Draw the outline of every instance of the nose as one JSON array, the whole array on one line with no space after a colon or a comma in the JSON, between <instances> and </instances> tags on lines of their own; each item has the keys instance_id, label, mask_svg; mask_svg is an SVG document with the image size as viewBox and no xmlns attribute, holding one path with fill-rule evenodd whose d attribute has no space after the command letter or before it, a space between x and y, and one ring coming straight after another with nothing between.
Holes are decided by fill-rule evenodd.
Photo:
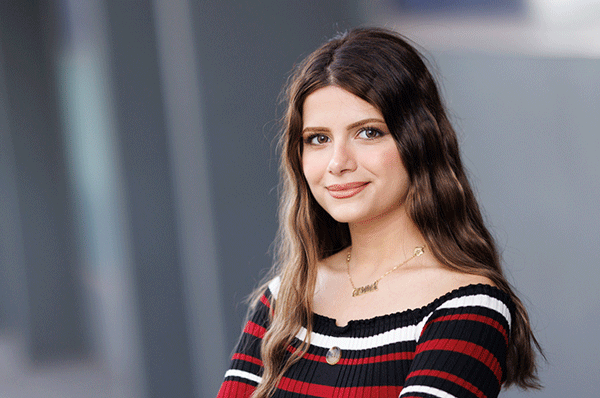
<instances>
[{"instance_id":1,"label":"nose","mask_svg":"<svg viewBox=\"0 0 600 398\"><path fill-rule=\"evenodd\" d=\"M328 172L335 175L339 175L349 171L352 171L356 169L356 161L352 150L346 142L338 142L333 145L333 150L328 166Z\"/></svg>"}]
</instances>

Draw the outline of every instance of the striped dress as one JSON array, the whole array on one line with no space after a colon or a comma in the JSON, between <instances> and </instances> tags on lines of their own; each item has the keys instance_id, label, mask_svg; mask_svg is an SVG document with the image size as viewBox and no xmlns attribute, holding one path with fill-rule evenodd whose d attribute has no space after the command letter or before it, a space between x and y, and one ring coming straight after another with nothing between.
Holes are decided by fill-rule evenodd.
<instances>
[{"instance_id":1,"label":"striped dress","mask_svg":"<svg viewBox=\"0 0 600 398\"><path fill-rule=\"evenodd\" d=\"M283 377L274 396L278 398L317 397L394 397L409 398L498 397L506 372L506 356L510 333L511 316L514 312L514 306L507 294L489 285L477 284L459 288L440 297L424 307L365 320L350 321L346 326L338 327L333 319L315 314L309 349L302 359L291 367ZM261 379L262 363L260 356L260 343L268 324L270 307L277 295L279 279L272 281L243 332L217 398L234 398L249 397ZM302 328L296 337L296 344L306 336L306 329Z\"/></svg>"}]
</instances>

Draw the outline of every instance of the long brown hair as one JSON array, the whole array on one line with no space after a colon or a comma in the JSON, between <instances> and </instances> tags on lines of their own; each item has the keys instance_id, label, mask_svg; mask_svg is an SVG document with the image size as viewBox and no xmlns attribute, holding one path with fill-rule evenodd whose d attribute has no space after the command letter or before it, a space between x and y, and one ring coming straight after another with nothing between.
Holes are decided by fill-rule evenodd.
<instances>
[{"instance_id":1,"label":"long brown hair","mask_svg":"<svg viewBox=\"0 0 600 398\"><path fill-rule=\"evenodd\" d=\"M461 161L456 135L448 119L434 80L419 53L398 34L380 28L363 28L352 30L329 41L312 53L297 67L288 84L286 93L287 107L284 130L280 138L281 161L280 226L277 240L275 262L271 276L280 276L281 282L269 327L262 341L261 352L264 365L263 378L252 398L270 397L285 371L307 350L312 324L312 305L318 261L350 245L350 236L347 224L338 223L318 205L309 190L302 168L302 107L307 96L323 86L335 85L368 102L380 111L396 143L410 179L410 186L407 202L408 214L421 233L435 258L446 267L466 273L485 276L511 297L516 307L509 346L505 386L515 384L524 388L538 388L534 347L540 348L532 332L525 308L503 275L500 258L493 239L486 227ZM287 349L302 326L307 328L307 338L291 356ZM264 285L255 291L259 294L265 289Z\"/></svg>"}]
</instances>

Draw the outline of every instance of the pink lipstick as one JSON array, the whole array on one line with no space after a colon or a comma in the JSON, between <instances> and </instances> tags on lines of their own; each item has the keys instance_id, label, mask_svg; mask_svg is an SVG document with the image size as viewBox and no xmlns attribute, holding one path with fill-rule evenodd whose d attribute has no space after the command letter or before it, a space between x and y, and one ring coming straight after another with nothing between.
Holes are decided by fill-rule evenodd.
<instances>
[{"instance_id":1,"label":"pink lipstick","mask_svg":"<svg viewBox=\"0 0 600 398\"><path fill-rule=\"evenodd\" d=\"M335 184L326 187L332 197L336 199L342 199L349 198L356 195L362 191L368 184L368 182L352 182L354 183L340 184Z\"/></svg>"}]
</instances>

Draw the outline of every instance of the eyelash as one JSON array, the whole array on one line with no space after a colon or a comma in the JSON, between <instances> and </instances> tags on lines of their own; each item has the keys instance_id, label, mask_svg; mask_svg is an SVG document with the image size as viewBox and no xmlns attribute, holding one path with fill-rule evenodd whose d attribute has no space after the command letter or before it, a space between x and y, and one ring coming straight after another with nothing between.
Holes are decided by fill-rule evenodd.
<instances>
[{"instance_id":1,"label":"eyelash","mask_svg":"<svg viewBox=\"0 0 600 398\"><path fill-rule=\"evenodd\" d=\"M379 129L374 127L365 126L358 130L357 135L357 136L365 132L369 131L373 132L377 135L376 136L369 138L364 138L368 140L377 138L382 136L386 134L385 133ZM320 145L318 144L313 144L312 141L316 138L320 136L326 137L328 140L329 138L326 134L320 133L315 133L309 135L303 139L303 142L308 145Z\"/></svg>"},{"instance_id":2,"label":"eyelash","mask_svg":"<svg viewBox=\"0 0 600 398\"><path fill-rule=\"evenodd\" d=\"M357 135L362 133L364 132L371 131L377 134L375 137L369 138L372 139L377 138L382 136L386 134L385 133L379 129L374 127L365 126L358 131Z\"/></svg>"},{"instance_id":3,"label":"eyelash","mask_svg":"<svg viewBox=\"0 0 600 398\"><path fill-rule=\"evenodd\" d=\"M304 143L308 145L319 145L317 144L313 144L312 140L313 141L316 138L320 136L326 137L328 140L329 136L328 138L325 134L319 133L313 133L315 134L311 134L304 138Z\"/></svg>"}]
</instances>

